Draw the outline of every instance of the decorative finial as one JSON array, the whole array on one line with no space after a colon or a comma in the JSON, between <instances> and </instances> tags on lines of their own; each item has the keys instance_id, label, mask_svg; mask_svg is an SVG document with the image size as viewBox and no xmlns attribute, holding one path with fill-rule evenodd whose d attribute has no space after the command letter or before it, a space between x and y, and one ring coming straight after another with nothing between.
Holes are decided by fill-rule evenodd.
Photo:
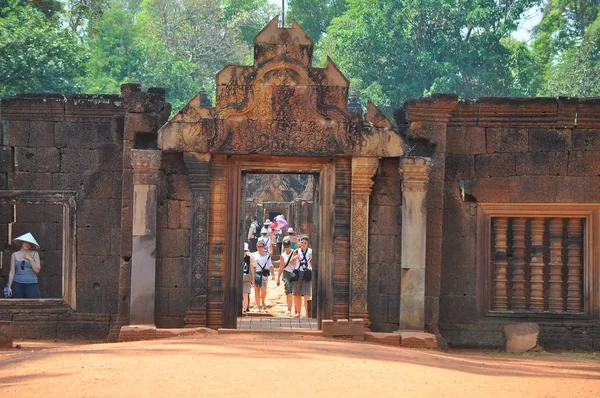
<instances>
[{"instance_id":1,"label":"decorative finial","mask_svg":"<svg viewBox=\"0 0 600 398\"><path fill-rule=\"evenodd\" d=\"M359 99L356 93L357 92L352 92L349 97L347 107L347 111L350 113L355 113L363 115L362 114L362 110L363 112L362 106L359 101Z\"/></svg>"},{"instance_id":2,"label":"decorative finial","mask_svg":"<svg viewBox=\"0 0 600 398\"><path fill-rule=\"evenodd\" d=\"M205 108L212 107L212 104L210 99L208 96L207 91L203 88L201 88L200 91L200 106Z\"/></svg>"}]
</instances>

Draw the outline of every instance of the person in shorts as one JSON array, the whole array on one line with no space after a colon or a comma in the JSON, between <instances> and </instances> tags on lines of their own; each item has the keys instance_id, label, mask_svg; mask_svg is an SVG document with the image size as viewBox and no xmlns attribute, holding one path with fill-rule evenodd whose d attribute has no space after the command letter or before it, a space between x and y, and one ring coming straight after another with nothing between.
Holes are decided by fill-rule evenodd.
<instances>
[{"instance_id":1,"label":"person in shorts","mask_svg":"<svg viewBox=\"0 0 600 398\"><path fill-rule=\"evenodd\" d=\"M287 303L287 309L286 314L291 315L292 305L292 282L290 278L294 269L298 257L295 251L291 250L290 238L286 237L282 239L282 245L283 249L280 258L280 262L277 281L277 286L279 286L282 278L284 283L284 291L286 295Z\"/></svg>"},{"instance_id":2,"label":"person in shorts","mask_svg":"<svg viewBox=\"0 0 600 398\"><path fill-rule=\"evenodd\" d=\"M292 283L292 292L294 301L294 305L296 313L294 316L299 318L301 315L302 302L304 300L305 314L308 314L307 308L307 302L311 295L312 281L306 281L304 275L308 269L312 271L312 250L309 246L309 238L305 234L300 241L300 248L296 250L297 256L297 260L294 269L299 271L299 276L297 280Z\"/></svg>"},{"instance_id":3,"label":"person in shorts","mask_svg":"<svg viewBox=\"0 0 600 398\"><path fill-rule=\"evenodd\" d=\"M251 284L252 278L250 270L250 262L249 247L248 243L244 243L243 273L243 291L242 314L245 315L249 310L249 298L251 290Z\"/></svg>"},{"instance_id":4,"label":"person in shorts","mask_svg":"<svg viewBox=\"0 0 600 398\"><path fill-rule=\"evenodd\" d=\"M261 237L257 242L257 251L251 254L250 258L251 260L251 264L250 268L252 275L252 280L254 281L255 297L258 311L267 309L265 301L267 293L268 281L268 276L265 271L267 269L269 274L274 271L270 255L266 250L267 240ZM261 280L260 284L256 282L260 279ZM261 276L258 279L257 276Z\"/></svg>"}]
</instances>

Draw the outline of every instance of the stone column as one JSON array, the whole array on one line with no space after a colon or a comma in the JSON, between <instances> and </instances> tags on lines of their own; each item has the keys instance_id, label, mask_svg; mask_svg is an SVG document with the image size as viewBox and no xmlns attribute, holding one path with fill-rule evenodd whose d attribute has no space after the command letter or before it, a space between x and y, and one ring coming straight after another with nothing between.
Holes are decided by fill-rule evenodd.
<instances>
[{"instance_id":1,"label":"stone column","mask_svg":"<svg viewBox=\"0 0 600 398\"><path fill-rule=\"evenodd\" d=\"M190 252L191 260L191 283L188 308L184 320L185 327L205 327L207 323L207 295L208 289L207 285L208 259L209 214L210 172L210 154L189 153L185 152L184 158L188 171L188 176L192 198L191 209Z\"/></svg>"},{"instance_id":2,"label":"stone column","mask_svg":"<svg viewBox=\"0 0 600 398\"><path fill-rule=\"evenodd\" d=\"M374 181L372 179L377 169L379 162L378 158L356 157L352 159L351 211L351 242L350 265L350 309L349 314L350 318L362 318L367 329L370 323L367 305L368 273L368 247L369 217L369 198Z\"/></svg>"},{"instance_id":3,"label":"stone column","mask_svg":"<svg viewBox=\"0 0 600 398\"><path fill-rule=\"evenodd\" d=\"M400 172L402 176L402 220L401 271L400 305L399 329L423 331L425 327L425 275L426 253L426 222L427 218L426 197L431 159L422 157L402 157L400 161Z\"/></svg>"},{"instance_id":4,"label":"stone column","mask_svg":"<svg viewBox=\"0 0 600 398\"><path fill-rule=\"evenodd\" d=\"M156 250L158 187L159 181L159 170L161 162L161 150L131 150L131 162L133 169L134 192L133 213L133 235L132 242L130 320L131 325L154 325L155 292Z\"/></svg>"}]
</instances>

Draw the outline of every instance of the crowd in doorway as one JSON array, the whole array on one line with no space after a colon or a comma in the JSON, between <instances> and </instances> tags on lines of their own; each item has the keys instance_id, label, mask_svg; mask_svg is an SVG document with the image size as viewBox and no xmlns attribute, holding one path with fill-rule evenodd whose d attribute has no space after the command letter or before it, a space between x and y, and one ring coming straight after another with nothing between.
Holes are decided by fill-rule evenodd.
<instances>
[{"instance_id":1,"label":"crowd in doorway","mask_svg":"<svg viewBox=\"0 0 600 398\"><path fill-rule=\"evenodd\" d=\"M309 246L310 242L308 235L300 235L299 239L293 228L289 227L284 217L280 214L273 221L266 219L262 225L252 215L246 243L244 243L244 263L242 314L244 315L251 310L250 306L251 292L254 291L254 312L267 312L266 298L270 278L278 287L283 282L287 305L286 316L301 317L303 304L306 317L310 312L308 305L312 288L313 253Z\"/></svg>"}]
</instances>

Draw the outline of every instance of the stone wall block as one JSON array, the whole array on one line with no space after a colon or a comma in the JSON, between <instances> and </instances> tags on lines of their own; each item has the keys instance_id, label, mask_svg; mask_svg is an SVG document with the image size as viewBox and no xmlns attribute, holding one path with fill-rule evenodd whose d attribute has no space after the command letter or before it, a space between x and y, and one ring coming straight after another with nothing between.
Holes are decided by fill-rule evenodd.
<instances>
[{"instance_id":1,"label":"stone wall block","mask_svg":"<svg viewBox=\"0 0 600 398\"><path fill-rule=\"evenodd\" d=\"M180 227L183 229L190 229L191 227L191 203L187 201L179 201L180 205Z\"/></svg>"},{"instance_id":2,"label":"stone wall block","mask_svg":"<svg viewBox=\"0 0 600 398\"><path fill-rule=\"evenodd\" d=\"M473 323L477 321L478 317L477 311L476 296L467 296L445 295L440 298L439 305L440 323Z\"/></svg>"},{"instance_id":3,"label":"stone wall block","mask_svg":"<svg viewBox=\"0 0 600 398\"><path fill-rule=\"evenodd\" d=\"M169 316L181 316L185 315L189 302L189 290L188 286L183 288L169 288Z\"/></svg>"},{"instance_id":4,"label":"stone wall block","mask_svg":"<svg viewBox=\"0 0 600 398\"><path fill-rule=\"evenodd\" d=\"M29 127L29 135L28 146L33 148L48 147L55 147L55 135L54 128L55 124L52 122L42 121L31 121Z\"/></svg>"},{"instance_id":5,"label":"stone wall block","mask_svg":"<svg viewBox=\"0 0 600 398\"><path fill-rule=\"evenodd\" d=\"M122 233L121 235L122 229L120 228L112 228L111 231L111 235L110 239L111 245L111 255L116 256L120 256L121 254L121 245Z\"/></svg>"},{"instance_id":6,"label":"stone wall block","mask_svg":"<svg viewBox=\"0 0 600 398\"><path fill-rule=\"evenodd\" d=\"M15 147L27 147L29 144L29 138L31 121L12 120L8 122L8 145Z\"/></svg>"},{"instance_id":7,"label":"stone wall block","mask_svg":"<svg viewBox=\"0 0 600 398\"><path fill-rule=\"evenodd\" d=\"M122 199L125 200L133 200L133 171L131 170L123 170L122 175Z\"/></svg>"},{"instance_id":8,"label":"stone wall block","mask_svg":"<svg viewBox=\"0 0 600 398\"><path fill-rule=\"evenodd\" d=\"M95 149L97 146L99 141L98 134L98 124L87 122L82 123L62 122L57 125L55 136L55 146L59 148L66 148Z\"/></svg>"},{"instance_id":9,"label":"stone wall block","mask_svg":"<svg viewBox=\"0 0 600 398\"><path fill-rule=\"evenodd\" d=\"M369 214L369 227L376 230L382 235L397 235L401 230L401 210L399 207L391 206L371 206Z\"/></svg>"},{"instance_id":10,"label":"stone wall block","mask_svg":"<svg viewBox=\"0 0 600 398\"><path fill-rule=\"evenodd\" d=\"M515 154L509 153L493 153L491 154L475 155L475 173L477 177L506 177L515 175L516 167Z\"/></svg>"},{"instance_id":11,"label":"stone wall block","mask_svg":"<svg viewBox=\"0 0 600 398\"><path fill-rule=\"evenodd\" d=\"M100 170L107 171L122 171L122 148L120 145L110 144L99 144L96 150L97 160L96 161Z\"/></svg>"},{"instance_id":12,"label":"stone wall block","mask_svg":"<svg viewBox=\"0 0 600 398\"><path fill-rule=\"evenodd\" d=\"M475 236L471 236L466 238L455 238L451 235L445 234L445 239L443 249L443 259L444 275L441 281L441 291L443 295L475 295L476 281L476 259L477 249Z\"/></svg>"},{"instance_id":13,"label":"stone wall block","mask_svg":"<svg viewBox=\"0 0 600 398\"><path fill-rule=\"evenodd\" d=\"M52 185L52 173L25 172L15 172L10 174L9 183L9 189L14 190L50 190Z\"/></svg>"},{"instance_id":14,"label":"stone wall block","mask_svg":"<svg viewBox=\"0 0 600 398\"><path fill-rule=\"evenodd\" d=\"M93 171L98 170L97 158L95 150L85 149L62 148L60 151L61 155L61 161L60 172L65 173L79 173L83 171Z\"/></svg>"},{"instance_id":15,"label":"stone wall block","mask_svg":"<svg viewBox=\"0 0 600 398\"><path fill-rule=\"evenodd\" d=\"M102 291L102 312L106 314L113 314L113 315L118 313L118 306L119 294L118 292L119 288L118 283L107 283L104 287Z\"/></svg>"},{"instance_id":16,"label":"stone wall block","mask_svg":"<svg viewBox=\"0 0 600 398\"><path fill-rule=\"evenodd\" d=\"M561 129L559 130L555 129L529 128L529 151L536 152L567 151L571 149L572 137L572 129Z\"/></svg>"},{"instance_id":17,"label":"stone wall block","mask_svg":"<svg viewBox=\"0 0 600 398\"><path fill-rule=\"evenodd\" d=\"M191 201L191 191L189 185L188 177L185 175L172 174L167 176L167 191L169 199L182 200Z\"/></svg>"},{"instance_id":18,"label":"stone wall block","mask_svg":"<svg viewBox=\"0 0 600 398\"><path fill-rule=\"evenodd\" d=\"M442 221L443 209L440 207L429 208L429 206L427 210L426 221L426 225L427 237L442 237Z\"/></svg>"},{"instance_id":19,"label":"stone wall block","mask_svg":"<svg viewBox=\"0 0 600 398\"><path fill-rule=\"evenodd\" d=\"M442 238L434 237L428 237L426 243L426 264L425 295L431 295L438 296L440 289L440 279L442 264L442 255L443 245Z\"/></svg>"},{"instance_id":20,"label":"stone wall block","mask_svg":"<svg viewBox=\"0 0 600 398\"><path fill-rule=\"evenodd\" d=\"M86 199L79 201L77 224L79 228L86 227L102 227L106 228L115 227L119 227L121 223L121 201L117 199ZM108 233L104 238L110 241L110 229Z\"/></svg>"},{"instance_id":21,"label":"stone wall block","mask_svg":"<svg viewBox=\"0 0 600 398\"><path fill-rule=\"evenodd\" d=\"M448 154L446 157L446 165L445 169L446 173L445 178L446 180L457 179L470 179L475 177L475 169L474 156L469 154Z\"/></svg>"},{"instance_id":22,"label":"stone wall block","mask_svg":"<svg viewBox=\"0 0 600 398\"><path fill-rule=\"evenodd\" d=\"M161 287L157 285L155 292L155 314L158 316L164 316L169 314L169 289L166 287ZM157 282L158 284L158 277Z\"/></svg>"},{"instance_id":23,"label":"stone wall block","mask_svg":"<svg viewBox=\"0 0 600 398\"><path fill-rule=\"evenodd\" d=\"M44 205L20 203L16 205L17 215L16 221L19 223L43 223L45 220L45 210Z\"/></svg>"},{"instance_id":24,"label":"stone wall block","mask_svg":"<svg viewBox=\"0 0 600 398\"><path fill-rule=\"evenodd\" d=\"M168 225L168 201L163 200L158 203L158 205L157 224L159 229L165 229L169 228Z\"/></svg>"},{"instance_id":25,"label":"stone wall block","mask_svg":"<svg viewBox=\"0 0 600 398\"><path fill-rule=\"evenodd\" d=\"M446 148L447 154L481 154L486 152L486 138L485 129L480 127L464 126L459 127L448 127L447 129Z\"/></svg>"},{"instance_id":26,"label":"stone wall block","mask_svg":"<svg viewBox=\"0 0 600 398\"><path fill-rule=\"evenodd\" d=\"M121 228L133 229L133 200L123 200L121 203Z\"/></svg>"},{"instance_id":27,"label":"stone wall block","mask_svg":"<svg viewBox=\"0 0 600 398\"><path fill-rule=\"evenodd\" d=\"M121 231L121 256L124 257L131 257L132 255L132 239L133 233L132 228L122 228Z\"/></svg>"},{"instance_id":28,"label":"stone wall block","mask_svg":"<svg viewBox=\"0 0 600 398\"><path fill-rule=\"evenodd\" d=\"M378 325L387 323L388 315L388 305L390 304L389 295L385 294L369 294L368 299L369 317L372 325Z\"/></svg>"},{"instance_id":29,"label":"stone wall block","mask_svg":"<svg viewBox=\"0 0 600 398\"><path fill-rule=\"evenodd\" d=\"M99 130L99 137L102 142L107 142L120 144L123 140L124 136L124 115L115 115L111 118L110 127L110 136L106 137L104 135L104 130Z\"/></svg>"},{"instance_id":30,"label":"stone wall block","mask_svg":"<svg viewBox=\"0 0 600 398\"><path fill-rule=\"evenodd\" d=\"M157 238L157 245L158 257L164 258L171 257L189 257L190 253L190 231L182 229L161 229Z\"/></svg>"},{"instance_id":31,"label":"stone wall block","mask_svg":"<svg viewBox=\"0 0 600 398\"><path fill-rule=\"evenodd\" d=\"M503 127L495 128L490 127L486 129L486 148L488 153L515 152L528 152L528 129L524 128L507 128Z\"/></svg>"},{"instance_id":32,"label":"stone wall block","mask_svg":"<svg viewBox=\"0 0 600 398\"><path fill-rule=\"evenodd\" d=\"M369 269L371 269L371 264L392 264L397 262L396 253L396 248L394 247L395 241L395 237L391 235L374 235L370 234L368 252Z\"/></svg>"},{"instance_id":33,"label":"stone wall block","mask_svg":"<svg viewBox=\"0 0 600 398\"><path fill-rule=\"evenodd\" d=\"M77 258L77 282L81 282L98 283L103 285L115 283L119 278L119 259L117 256L105 255L79 255Z\"/></svg>"},{"instance_id":34,"label":"stone wall block","mask_svg":"<svg viewBox=\"0 0 600 398\"><path fill-rule=\"evenodd\" d=\"M566 175L568 168L568 152L529 152L527 153L519 153L515 154L516 160L516 175Z\"/></svg>"},{"instance_id":35,"label":"stone wall block","mask_svg":"<svg viewBox=\"0 0 600 398\"><path fill-rule=\"evenodd\" d=\"M58 148L48 148L44 147L42 148L15 148L15 153L16 161L15 170L19 171L40 172L58 172L60 168L60 161Z\"/></svg>"},{"instance_id":36,"label":"stone wall block","mask_svg":"<svg viewBox=\"0 0 600 398\"><path fill-rule=\"evenodd\" d=\"M52 176L52 182L51 182L53 190L60 190L79 191L84 184L85 178L85 174L73 173L53 173Z\"/></svg>"},{"instance_id":37,"label":"stone wall block","mask_svg":"<svg viewBox=\"0 0 600 398\"><path fill-rule=\"evenodd\" d=\"M102 291L103 287L100 283L78 282L76 286L77 302L78 312L98 313L102 313Z\"/></svg>"},{"instance_id":38,"label":"stone wall block","mask_svg":"<svg viewBox=\"0 0 600 398\"><path fill-rule=\"evenodd\" d=\"M586 177L558 177L556 202L571 203L596 203L600 202L600 176L590 176Z\"/></svg>"},{"instance_id":39,"label":"stone wall block","mask_svg":"<svg viewBox=\"0 0 600 398\"><path fill-rule=\"evenodd\" d=\"M596 151L600 151L600 130L582 129L573 129L573 150L580 151L589 150Z\"/></svg>"},{"instance_id":40,"label":"stone wall block","mask_svg":"<svg viewBox=\"0 0 600 398\"><path fill-rule=\"evenodd\" d=\"M477 202L500 203L506 203L510 201L509 181L509 177L493 177L489 178L482 178L474 180L465 180L465 192L473 197Z\"/></svg>"},{"instance_id":41,"label":"stone wall block","mask_svg":"<svg viewBox=\"0 0 600 398\"><path fill-rule=\"evenodd\" d=\"M84 175L83 198L88 199L120 199L122 186L121 173L117 172L86 172Z\"/></svg>"},{"instance_id":42,"label":"stone wall block","mask_svg":"<svg viewBox=\"0 0 600 398\"><path fill-rule=\"evenodd\" d=\"M401 206L401 185L400 180L397 175L396 178L377 176L373 179L375 180L370 198L370 204L374 205Z\"/></svg>"},{"instance_id":43,"label":"stone wall block","mask_svg":"<svg viewBox=\"0 0 600 398\"><path fill-rule=\"evenodd\" d=\"M0 173L8 173L13 171L13 159L12 152L13 148L9 147L0 147Z\"/></svg>"},{"instance_id":44,"label":"stone wall block","mask_svg":"<svg viewBox=\"0 0 600 398\"><path fill-rule=\"evenodd\" d=\"M176 258L166 258L162 259L162 265L164 270L166 281L165 286L171 288L189 288L191 272L190 269L190 261L189 257L178 257Z\"/></svg>"},{"instance_id":45,"label":"stone wall block","mask_svg":"<svg viewBox=\"0 0 600 398\"><path fill-rule=\"evenodd\" d=\"M585 176L600 175L600 151L572 151L569 153L568 168L568 172L569 176Z\"/></svg>"},{"instance_id":46,"label":"stone wall block","mask_svg":"<svg viewBox=\"0 0 600 398\"><path fill-rule=\"evenodd\" d=\"M167 200L168 214L168 228L172 229L176 229L180 228L180 202L173 200Z\"/></svg>"},{"instance_id":47,"label":"stone wall block","mask_svg":"<svg viewBox=\"0 0 600 398\"><path fill-rule=\"evenodd\" d=\"M125 115L124 128L124 139L133 141L135 138L135 134L140 133L156 133L158 129L156 114L144 113L128 113Z\"/></svg>"},{"instance_id":48,"label":"stone wall block","mask_svg":"<svg viewBox=\"0 0 600 398\"><path fill-rule=\"evenodd\" d=\"M471 214L464 210L458 209L446 209L443 214L444 236L448 236L451 240L459 238L466 238L476 236L477 228L477 218L475 213Z\"/></svg>"},{"instance_id":49,"label":"stone wall block","mask_svg":"<svg viewBox=\"0 0 600 398\"><path fill-rule=\"evenodd\" d=\"M162 155L161 168L165 174L188 174L186 166L183 159L183 152L163 152Z\"/></svg>"},{"instance_id":50,"label":"stone wall block","mask_svg":"<svg viewBox=\"0 0 600 398\"><path fill-rule=\"evenodd\" d=\"M43 206L44 208L44 219L46 223L56 223L62 225L63 209L62 205L56 204L48 204Z\"/></svg>"},{"instance_id":51,"label":"stone wall block","mask_svg":"<svg viewBox=\"0 0 600 398\"><path fill-rule=\"evenodd\" d=\"M510 200L512 202L518 203L535 202L555 202L556 200L558 176L518 176L509 178Z\"/></svg>"},{"instance_id":52,"label":"stone wall block","mask_svg":"<svg viewBox=\"0 0 600 398\"><path fill-rule=\"evenodd\" d=\"M88 255L105 256L109 255L111 251L110 232L110 228L98 228L100 227L82 228L78 227L77 230L77 250L78 256L83 255Z\"/></svg>"}]
</instances>

